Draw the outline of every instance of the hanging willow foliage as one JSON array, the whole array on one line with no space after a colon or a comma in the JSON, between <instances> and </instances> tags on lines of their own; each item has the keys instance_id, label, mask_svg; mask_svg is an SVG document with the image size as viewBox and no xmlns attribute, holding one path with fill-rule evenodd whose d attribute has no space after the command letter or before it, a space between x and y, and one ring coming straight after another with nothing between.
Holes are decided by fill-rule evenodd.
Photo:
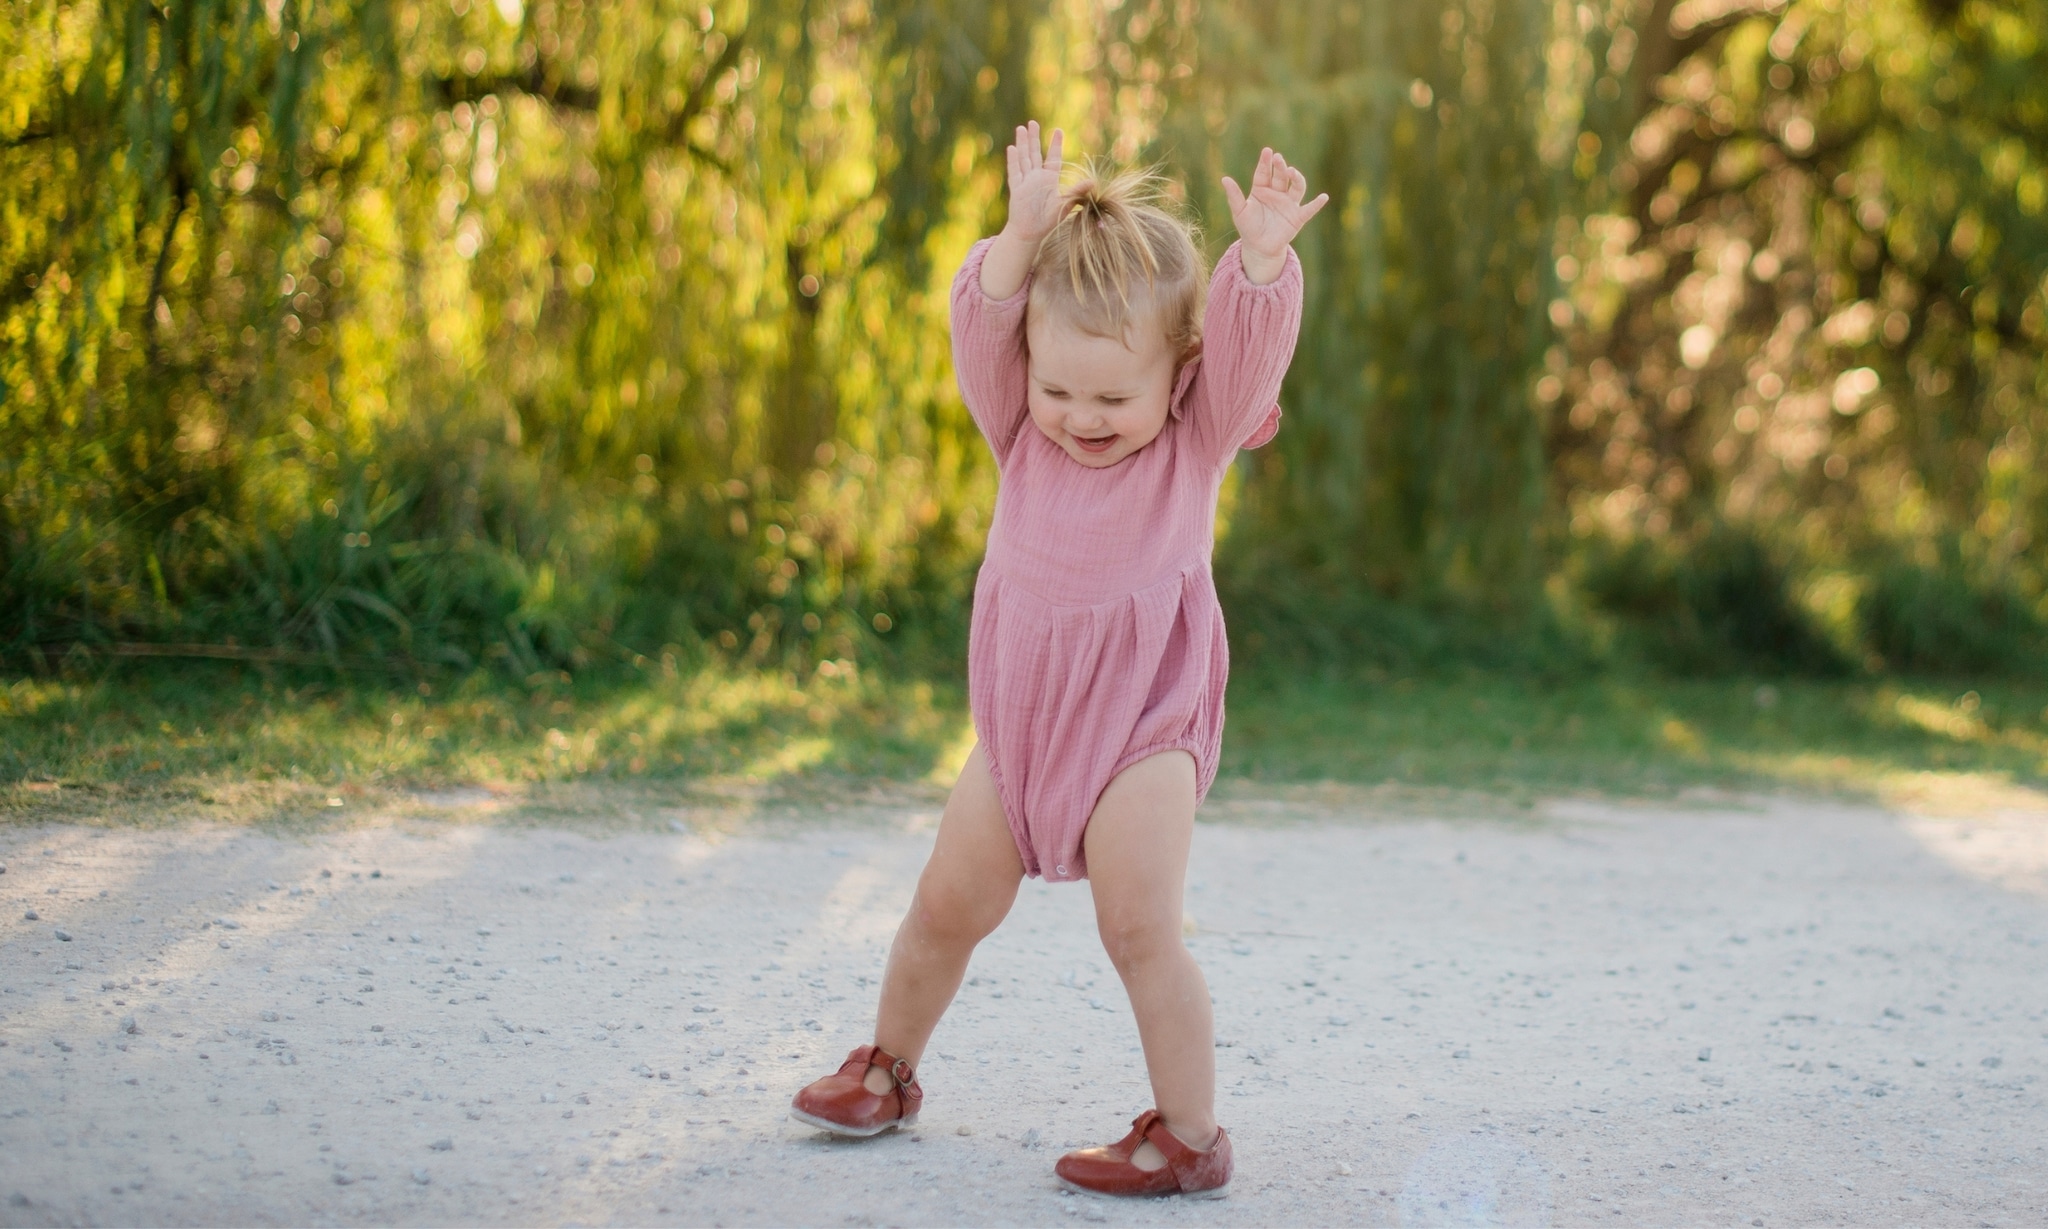
<instances>
[{"instance_id":1,"label":"hanging willow foliage","mask_svg":"<svg viewBox=\"0 0 2048 1229\"><path fill-rule=\"evenodd\" d=\"M1355 648L1374 609L1525 613L1550 601L1647 622L1698 623L1755 590L1777 605L1730 615L1804 645L1816 618L1852 658L1931 666L2011 661L2042 625L2048 169L2048 0L1298 0L488 0L19 0L0 14L0 650L39 662L130 640L290 657L491 663L520 672L707 646L755 659L853 656L899 640L957 650L995 476L946 368L944 285L962 252L1001 218L1000 145L1028 114L1069 126L1078 151L1166 162L1219 245L1230 233L1215 181L1278 145L1335 199L1300 244L1312 297L1279 437L1232 479L1221 572L1241 611L1263 601ZM1707 543L1737 571L1685 579Z\"/></svg>"},{"instance_id":2,"label":"hanging willow foliage","mask_svg":"<svg viewBox=\"0 0 2048 1229\"><path fill-rule=\"evenodd\" d=\"M1287 5L1209 3L1203 10L1201 69L1181 79L1157 145L1199 185L1210 216L1228 219L1213 185L1226 170L1250 164L1263 143L1283 147L1333 203L1297 245L1310 272L1307 322L1284 396L1289 419L1276 445L1251 459L1228 543L1234 566L1259 573L1265 586L1311 583L1323 592L1360 585L1394 599L1455 598L1508 605L1527 599L1543 558L1530 531L1544 500L1542 430L1529 398L1530 375L1548 341L1549 251L1560 198L1555 160L1543 157L1546 7L1531 0L1467 0L1391 5L1314 1Z\"/></svg>"},{"instance_id":3,"label":"hanging willow foliage","mask_svg":"<svg viewBox=\"0 0 2048 1229\"><path fill-rule=\"evenodd\" d=\"M1035 4L582 2L569 0L328 5L181 0L167 5L29 4L8 10L0 56L0 207L9 218L0 267L0 638L17 647L137 637L195 641L240 636L322 651L508 658L520 668L707 637L768 650L796 639L839 654L910 616L949 634L990 479L949 391L930 245L957 253L983 222L993 186L972 174L998 117L1018 111Z\"/></svg>"},{"instance_id":4,"label":"hanging willow foliage","mask_svg":"<svg viewBox=\"0 0 2048 1229\"><path fill-rule=\"evenodd\" d=\"M1559 260L1576 285L1553 309L1570 339L1540 391L1561 406L1553 437L1561 499L1581 542L1633 542L1682 556L1737 525L1811 564L1806 604L1879 665L1976 669L2042 665L2041 601L2048 588L2048 484L2041 481L2048 426L2048 6L2037 1L1801 0L1790 3L1619 4L1595 26L1585 52L1593 84L1579 166L1592 207L1564 242ZM1610 577L1610 596L1654 619L1660 598L1637 579Z\"/></svg>"}]
</instances>

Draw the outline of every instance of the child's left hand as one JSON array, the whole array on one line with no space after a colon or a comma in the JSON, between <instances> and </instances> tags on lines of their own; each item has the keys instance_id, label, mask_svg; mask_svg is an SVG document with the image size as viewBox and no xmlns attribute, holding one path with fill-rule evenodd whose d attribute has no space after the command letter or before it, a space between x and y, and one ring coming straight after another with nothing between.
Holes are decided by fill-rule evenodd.
<instances>
[{"instance_id":1,"label":"child's left hand","mask_svg":"<svg viewBox=\"0 0 2048 1229\"><path fill-rule=\"evenodd\" d=\"M1241 240L1241 256L1248 278L1255 284L1266 285L1278 277L1285 266L1286 251L1293 238L1329 200L1327 192L1304 204L1307 182L1302 173L1269 147L1261 154L1249 196L1227 175L1222 180L1232 217Z\"/></svg>"}]
</instances>

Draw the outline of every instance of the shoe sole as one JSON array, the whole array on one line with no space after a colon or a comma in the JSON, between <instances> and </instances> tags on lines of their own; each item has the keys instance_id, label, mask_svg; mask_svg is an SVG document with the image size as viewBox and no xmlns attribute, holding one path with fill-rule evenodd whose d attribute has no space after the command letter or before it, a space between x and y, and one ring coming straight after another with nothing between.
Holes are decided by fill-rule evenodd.
<instances>
[{"instance_id":1,"label":"shoe sole","mask_svg":"<svg viewBox=\"0 0 2048 1229\"><path fill-rule=\"evenodd\" d=\"M1108 1199L1147 1198L1165 1199L1177 1196L1188 1200L1218 1200L1226 1198L1229 1193L1229 1184L1193 1192L1174 1190L1139 1196L1117 1195L1083 1186L1062 1177L1058 1179L1065 1188L1074 1192Z\"/></svg>"},{"instance_id":2,"label":"shoe sole","mask_svg":"<svg viewBox=\"0 0 2048 1229\"><path fill-rule=\"evenodd\" d=\"M890 1121L868 1128L857 1128L838 1123L792 1108L789 1112L789 1117L799 1122L845 1138L868 1138L894 1129L906 1129L915 1125L917 1118L916 1114Z\"/></svg>"}]
</instances>

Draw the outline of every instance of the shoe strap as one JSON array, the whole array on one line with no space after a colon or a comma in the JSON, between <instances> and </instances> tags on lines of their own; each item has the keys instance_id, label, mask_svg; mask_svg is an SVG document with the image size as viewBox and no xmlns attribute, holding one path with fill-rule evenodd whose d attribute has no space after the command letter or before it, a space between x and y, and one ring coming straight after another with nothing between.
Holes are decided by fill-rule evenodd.
<instances>
[{"instance_id":1,"label":"shoe strap","mask_svg":"<svg viewBox=\"0 0 2048 1229\"><path fill-rule=\"evenodd\" d=\"M1134 1134L1151 1143L1161 1152L1176 1179L1180 1178L1184 1170L1201 1161L1208 1153L1195 1149L1175 1135L1164 1125L1163 1116L1155 1109L1150 1109L1134 1121Z\"/></svg>"},{"instance_id":2,"label":"shoe strap","mask_svg":"<svg viewBox=\"0 0 2048 1229\"><path fill-rule=\"evenodd\" d=\"M867 1049L867 1064L871 1067L881 1066L894 1081L897 1091L904 1092L915 1084L915 1069L910 1062L887 1052L878 1045L869 1045Z\"/></svg>"}]
</instances>

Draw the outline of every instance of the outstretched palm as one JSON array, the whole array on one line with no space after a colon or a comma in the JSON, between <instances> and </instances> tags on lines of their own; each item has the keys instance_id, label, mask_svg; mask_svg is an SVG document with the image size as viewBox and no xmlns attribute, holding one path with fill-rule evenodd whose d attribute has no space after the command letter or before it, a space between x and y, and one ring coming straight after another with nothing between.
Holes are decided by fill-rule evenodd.
<instances>
[{"instance_id":1,"label":"outstretched palm","mask_svg":"<svg viewBox=\"0 0 2048 1229\"><path fill-rule=\"evenodd\" d=\"M1327 192L1304 204L1307 182L1299 170L1289 166L1281 155L1269 148L1263 150L1248 195L1227 175L1222 181L1236 229L1246 250L1268 261L1284 259L1285 250L1297 233L1328 201Z\"/></svg>"},{"instance_id":2,"label":"outstretched palm","mask_svg":"<svg viewBox=\"0 0 2048 1229\"><path fill-rule=\"evenodd\" d=\"M1049 146L1041 151L1041 127L1035 120L1016 128L1014 142L1006 151L1009 198L1009 227L1022 239L1035 242L1050 232L1062 217L1066 207L1060 184L1064 132L1058 129L1052 130Z\"/></svg>"}]
</instances>

